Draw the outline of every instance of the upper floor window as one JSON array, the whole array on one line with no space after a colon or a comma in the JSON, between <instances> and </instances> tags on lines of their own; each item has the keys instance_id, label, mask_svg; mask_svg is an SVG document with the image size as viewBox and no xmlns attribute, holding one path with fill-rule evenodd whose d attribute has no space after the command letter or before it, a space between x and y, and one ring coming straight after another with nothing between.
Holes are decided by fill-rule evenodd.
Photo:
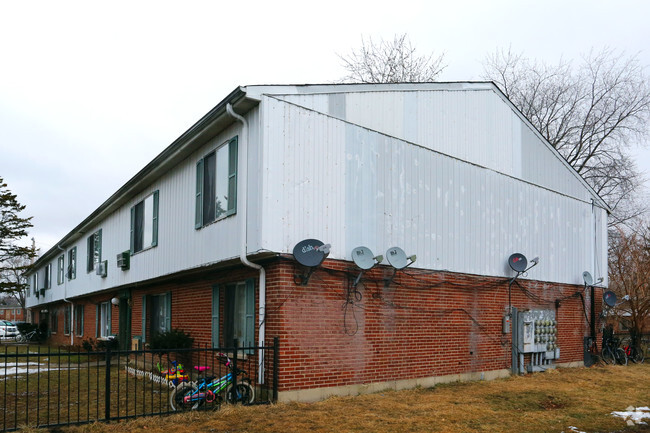
<instances>
[{"instance_id":1,"label":"upper floor window","mask_svg":"<svg viewBox=\"0 0 650 433\"><path fill-rule=\"evenodd\" d=\"M87 239L87 249L88 253L87 258L87 272L93 271L97 265L101 262L102 238L102 231L100 228L98 231L90 235Z\"/></svg>"},{"instance_id":2,"label":"upper floor window","mask_svg":"<svg viewBox=\"0 0 650 433\"><path fill-rule=\"evenodd\" d=\"M32 281L33 292L35 293L39 290L38 283L38 273L34 273L36 274L33 274Z\"/></svg>"},{"instance_id":3,"label":"upper floor window","mask_svg":"<svg viewBox=\"0 0 650 433\"><path fill-rule=\"evenodd\" d=\"M237 177L237 154L238 146L237 137L224 143L197 162L196 183L195 227L199 228L214 221L236 213Z\"/></svg>"},{"instance_id":4,"label":"upper floor window","mask_svg":"<svg viewBox=\"0 0 650 433\"><path fill-rule=\"evenodd\" d=\"M50 264L46 265L44 272L44 275L43 288L47 289L51 288L52 268L51 262Z\"/></svg>"},{"instance_id":5,"label":"upper floor window","mask_svg":"<svg viewBox=\"0 0 650 433\"><path fill-rule=\"evenodd\" d=\"M72 280L76 278L76 265L77 251L77 247L74 247L68 251L68 263L67 276L69 280Z\"/></svg>"},{"instance_id":6,"label":"upper floor window","mask_svg":"<svg viewBox=\"0 0 650 433\"><path fill-rule=\"evenodd\" d=\"M157 245L158 239L158 212L159 192L157 190L131 208L131 252L135 253L140 251Z\"/></svg>"},{"instance_id":7,"label":"upper floor window","mask_svg":"<svg viewBox=\"0 0 650 433\"><path fill-rule=\"evenodd\" d=\"M60 284L59 285L64 283L64 276L65 271L64 262L64 255L62 255L58 257L57 264L57 284Z\"/></svg>"}]
</instances>

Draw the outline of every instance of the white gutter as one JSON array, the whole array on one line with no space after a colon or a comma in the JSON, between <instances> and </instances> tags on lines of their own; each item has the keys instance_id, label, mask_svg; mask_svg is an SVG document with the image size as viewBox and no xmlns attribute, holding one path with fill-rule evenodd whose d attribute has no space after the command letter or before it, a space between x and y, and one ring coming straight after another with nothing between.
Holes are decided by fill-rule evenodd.
<instances>
[{"instance_id":1,"label":"white gutter","mask_svg":"<svg viewBox=\"0 0 650 433\"><path fill-rule=\"evenodd\" d=\"M73 302L67 299L67 281L65 269L64 265L64 273L63 277L64 285L64 292L63 301L70 304L71 311L70 314L70 324L69 322L70 330L70 345L74 347L74 306ZM57 244L57 248L65 254L66 250L62 248ZM58 258L57 260L57 278L58 276ZM65 255L64 258L65 261Z\"/></svg>"},{"instance_id":2,"label":"white gutter","mask_svg":"<svg viewBox=\"0 0 650 433\"><path fill-rule=\"evenodd\" d=\"M259 364L258 373L258 383L264 384L264 352L263 348L265 340L265 320L266 276L265 269L260 265L249 261L247 257L247 211L248 203L247 191L248 146L248 123L244 117L234 112L232 106L229 102L226 106L226 110L228 114L237 120L242 123L242 137L238 145L238 171L237 175L238 189L238 195L237 199L241 206L238 206L238 216L241 220L240 229L240 259L243 264L259 271L259 316L258 345L260 348L258 352L258 360Z\"/></svg>"}]
</instances>

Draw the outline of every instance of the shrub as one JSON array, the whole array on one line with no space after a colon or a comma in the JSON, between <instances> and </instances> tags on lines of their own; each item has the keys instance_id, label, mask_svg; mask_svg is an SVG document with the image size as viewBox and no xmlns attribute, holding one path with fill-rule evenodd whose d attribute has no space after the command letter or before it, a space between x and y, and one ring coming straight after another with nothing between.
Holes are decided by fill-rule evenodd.
<instances>
[{"instance_id":1,"label":"shrub","mask_svg":"<svg viewBox=\"0 0 650 433\"><path fill-rule=\"evenodd\" d=\"M157 334L152 339L150 345L151 349L187 349L193 347L194 340L190 335L179 329L171 329L173 330Z\"/></svg>"}]
</instances>

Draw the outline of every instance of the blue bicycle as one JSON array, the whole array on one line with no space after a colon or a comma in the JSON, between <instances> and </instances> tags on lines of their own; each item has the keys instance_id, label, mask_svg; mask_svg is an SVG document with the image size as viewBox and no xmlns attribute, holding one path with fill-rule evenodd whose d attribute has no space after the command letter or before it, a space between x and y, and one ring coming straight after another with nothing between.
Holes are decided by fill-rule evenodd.
<instances>
[{"instance_id":1,"label":"blue bicycle","mask_svg":"<svg viewBox=\"0 0 650 433\"><path fill-rule=\"evenodd\" d=\"M254 401L255 395L254 389L251 385L248 377L237 378L236 386L233 386L236 377L243 376L246 372L240 369L235 370L233 364L227 355L220 353L219 356L223 358L223 362L230 370L227 374L219 378L213 376L200 379L198 382L181 382L170 394L170 406L173 411L178 411L195 410L206 403L213 403L220 404L224 402L232 404L239 403L246 405L250 404ZM194 368L201 372L205 371L210 368L206 366L198 366Z\"/></svg>"}]
</instances>

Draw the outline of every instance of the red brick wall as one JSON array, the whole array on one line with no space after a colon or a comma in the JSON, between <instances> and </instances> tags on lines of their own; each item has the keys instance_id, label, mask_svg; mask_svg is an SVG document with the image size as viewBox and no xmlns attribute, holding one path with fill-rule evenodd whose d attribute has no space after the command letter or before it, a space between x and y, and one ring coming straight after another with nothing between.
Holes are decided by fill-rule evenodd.
<instances>
[{"instance_id":1,"label":"red brick wall","mask_svg":"<svg viewBox=\"0 0 650 433\"><path fill-rule=\"evenodd\" d=\"M267 336L280 336L281 390L346 385L510 368L511 360L510 334L502 335L502 319L508 307L508 280L410 269L397 273L390 286L385 287L383 279L392 276L392 270L382 267L365 274L355 292L350 286L359 271L345 262L328 261L313 274L307 286L298 286L293 283L294 263L287 261L274 266L267 286ZM589 331L579 296L560 301L557 313L561 362L581 361L583 357L583 338ZM512 306L521 309L555 309L555 300L582 291L581 287L526 281L520 280L520 284L530 290L530 298L515 284L512 289Z\"/></svg>"},{"instance_id":2,"label":"red brick wall","mask_svg":"<svg viewBox=\"0 0 650 433\"><path fill-rule=\"evenodd\" d=\"M355 291L351 284L360 271L350 262L328 260L314 272L307 285L297 285L294 276L302 272L293 260L281 258L265 265L267 272L266 337L268 343L276 336L280 338L280 390L338 386L511 368L511 334L502 335L502 319L508 308L508 279L418 270L411 267L398 272L387 287L384 282L394 274L392 268L380 267L365 273ZM212 286L216 284L232 283L254 278L258 290L258 272L242 266L234 270L207 272L197 277L185 278L131 290L132 313L131 336L142 335L142 296L172 292L172 328L182 329L194 337L196 345L211 345ZM512 286L512 306L520 309L555 309L558 323L558 344L561 350L560 362L582 361L583 357L583 339L589 332L580 296L570 296L582 291L582 287L522 280L518 284L528 290L528 295L516 284ZM85 338L94 338L96 303L110 300L117 292L86 299L84 337L74 338L78 345ZM52 337L53 341L69 345L69 336L63 336L63 312L61 308L58 333ZM113 334L118 330L118 307L112 307ZM600 305L600 290L596 290L596 304ZM588 310L590 300L584 299ZM260 297L256 291L256 305Z\"/></svg>"}]
</instances>

